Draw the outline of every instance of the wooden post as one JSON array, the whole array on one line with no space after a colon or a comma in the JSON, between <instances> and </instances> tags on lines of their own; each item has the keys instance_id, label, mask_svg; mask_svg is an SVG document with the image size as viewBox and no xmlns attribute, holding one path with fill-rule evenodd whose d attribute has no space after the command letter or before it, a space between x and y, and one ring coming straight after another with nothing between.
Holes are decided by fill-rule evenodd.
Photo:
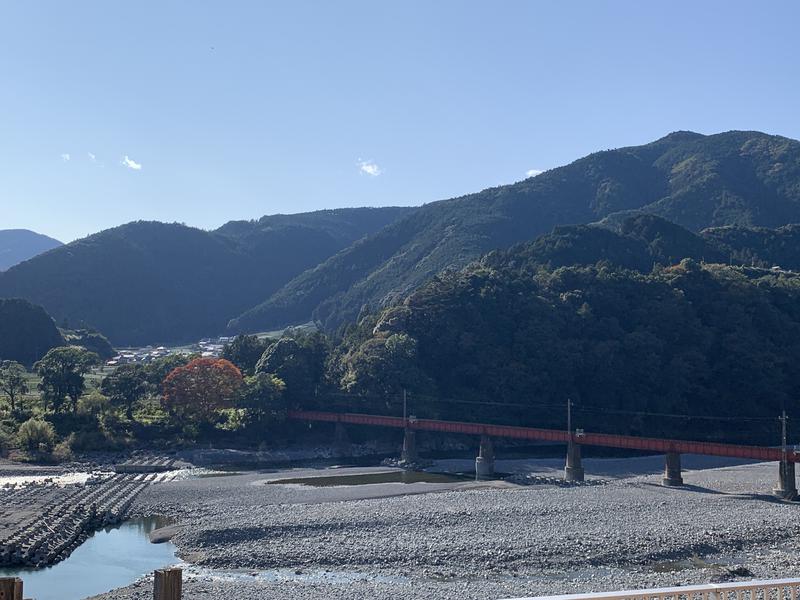
<instances>
[{"instance_id":1,"label":"wooden post","mask_svg":"<svg viewBox=\"0 0 800 600\"><path fill-rule=\"evenodd\" d=\"M18 578L0 578L0 600L22 600L22 593L23 587L22 580Z\"/></svg>"},{"instance_id":2,"label":"wooden post","mask_svg":"<svg viewBox=\"0 0 800 600\"><path fill-rule=\"evenodd\" d=\"M154 600L181 600L182 596L182 569L178 568L170 568L166 569L159 569L154 572Z\"/></svg>"}]
</instances>

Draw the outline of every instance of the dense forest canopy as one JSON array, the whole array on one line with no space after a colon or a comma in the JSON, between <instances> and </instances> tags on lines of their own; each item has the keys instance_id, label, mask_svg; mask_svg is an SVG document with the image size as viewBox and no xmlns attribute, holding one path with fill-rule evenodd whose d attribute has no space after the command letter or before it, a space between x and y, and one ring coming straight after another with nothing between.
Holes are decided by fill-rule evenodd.
<instances>
[{"instance_id":1,"label":"dense forest canopy","mask_svg":"<svg viewBox=\"0 0 800 600\"><path fill-rule=\"evenodd\" d=\"M649 144L600 152L520 182L445 201L431 203L293 279L264 302L231 322L231 331L256 331L313 319L330 330L357 318L365 305L373 310L389 305L446 268L460 268L491 250L530 240L558 225L589 223L605 219L613 221L638 213L656 214L696 232L709 227L776 227L800 222L800 141L754 132L735 131L708 136L690 132L676 132Z\"/></svg>"},{"instance_id":2,"label":"dense forest canopy","mask_svg":"<svg viewBox=\"0 0 800 600\"><path fill-rule=\"evenodd\" d=\"M790 224L776 229L760 228L728 227L707 229L703 233L703 237L728 252L732 260L747 264L766 266L778 266L786 269L800 270L800 224Z\"/></svg>"},{"instance_id":3,"label":"dense forest canopy","mask_svg":"<svg viewBox=\"0 0 800 600\"><path fill-rule=\"evenodd\" d=\"M774 442L777 416L783 407L800 410L800 276L795 273L754 267L703 263L692 258L658 264L662 257L643 242L638 248L630 238L597 228L564 228L533 243L490 254L461 271L444 273L391 307L365 318L348 334L332 365L339 387L364 397L397 394L404 388L412 392L416 414L454 419L498 421L530 426L563 427L565 400L576 401L579 426L623 433L751 439L755 435ZM745 427L702 417L757 418ZM692 420L657 415L694 415ZM688 247L703 253L707 249L692 243Z\"/></svg>"},{"instance_id":4,"label":"dense forest canopy","mask_svg":"<svg viewBox=\"0 0 800 600\"><path fill-rule=\"evenodd\" d=\"M0 361L15 361L29 366L44 356L51 348L64 344L64 339L52 319L41 306L36 306L25 300L17 299L0 299Z\"/></svg>"},{"instance_id":5,"label":"dense forest canopy","mask_svg":"<svg viewBox=\"0 0 800 600\"><path fill-rule=\"evenodd\" d=\"M102 382L85 385L84 374L111 347L98 332L66 329L50 343L69 346L43 349L48 354L35 365L40 398L5 393L16 425L40 416L53 423L57 434L71 449L104 448L144 440L208 441L246 443L278 435L287 440L300 431L283 423L289 407L399 415L407 392L411 414L423 417L563 428L567 399L574 401L574 425L595 431L766 444L776 444L779 411L800 412L800 274L771 264L777 255L789 266L796 263L800 249L787 243L793 228L766 229L716 228L695 233L658 217L641 214L612 224L561 226L531 242L491 252L461 270L446 270L381 311L366 313L334 337L304 328L287 330L278 338L239 335L224 347L221 360L173 354L146 364L129 364L104 373ZM45 311L21 301L5 301L18 323L21 306L38 314L58 333ZM13 381L19 366L4 362L5 381Z\"/></svg>"},{"instance_id":6,"label":"dense forest canopy","mask_svg":"<svg viewBox=\"0 0 800 600\"><path fill-rule=\"evenodd\" d=\"M695 233L657 216L643 214L627 218L612 227L607 223L557 227L550 233L539 237L531 242L516 245L507 251L499 250L488 253L484 260L490 261L494 259L533 262L550 267L593 264L604 261L619 267L648 272L657 264L664 266L676 264L686 257L702 262L794 270L800 268L800 226L790 225L775 229L735 227L711 228Z\"/></svg>"}]
</instances>

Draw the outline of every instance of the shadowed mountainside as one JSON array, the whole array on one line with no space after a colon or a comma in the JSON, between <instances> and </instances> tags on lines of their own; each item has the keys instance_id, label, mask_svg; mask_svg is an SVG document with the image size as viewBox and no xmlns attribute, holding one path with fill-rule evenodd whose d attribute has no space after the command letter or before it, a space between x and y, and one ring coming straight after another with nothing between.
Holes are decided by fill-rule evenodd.
<instances>
[{"instance_id":1,"label":"shadowed mountainside","mask_svg":"<svg viewBox=\"0 0 800 600\"><path fill-rule=\"evenodd\" d=\"M0 362L7 360L13 360L29 366L41 358L49 349L65 344L64 339L52 319L43 308L21 299L0 299Z\"/></svg>"},{"instance_id":2,"label":"shadowed mountainside","mask_svg":"<svg viewBox=\"0 0 800 600\"><path fill-rule=\"evenodd\" d=\"M101 232L71 243L21 264L0 275L0 297L21 297L41 305L59 322L71 327L89 327L102 331L114 345L136 345L188 341L222 332L228 320L267 296L293 277L322 261L367 234L374 232L414 209L390 207L328 210L302 214L268 216L255 221L230 222L216 231L209 232L181 225L155 222L134 222Z\"/></svg>"}]
</instances>

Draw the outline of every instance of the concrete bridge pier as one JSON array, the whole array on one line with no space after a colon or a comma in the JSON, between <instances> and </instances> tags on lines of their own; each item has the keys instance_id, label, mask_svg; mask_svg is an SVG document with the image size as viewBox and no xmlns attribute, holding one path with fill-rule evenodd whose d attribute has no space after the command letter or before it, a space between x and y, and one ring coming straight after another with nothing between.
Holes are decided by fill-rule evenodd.
<instances>
[{"instance_id":1,"label":"concrete bridge pier","mask_svg":"<svg viewBox=\"0 0 800 600\"><path fill-rule=\"evenodd\" d=\"M405 429L401 460L404 462L414 462L418 461L419 456L418 456L416 444L416 432L408 428Z\"/></svg>"},{"instance_id":2,"label":"concrete bridge pier","mask_svg":"<svg viewBox=\"0 0 800 600\"><path fill-rule=\"evenodd\" d=\"M475 465L476 480L481 480L492 479L495 473L494 466L494 453L492 439L487 435L481 435L480 441L479 454L476 458Z\"/></svg>"},{"instance_id":3,"label":"concrete bridge pier","mask_svg":"<svg viewBox=\"0 0 800 600\"><path fill-rule=\"evenodd\" d=\"M345 456L349 454L350 446L350 441L344 423L336 421L335 426L334 453L339 456Z\"/></svg>"},{"instance_id":4,"label":"concrete bridge pier","mask_svg":"<svg viewBox=\"0 0 800 600\"><path fill-rule=\"evenodd\" d=\"M584 470L582 466L581 455L581 445L571 439L568 443L566 464L565 469L565 481L584 481Z\"/></svg>"},{"instance_id":5,"label":"concrete bridge pier","mask_svg":"<svg viewBox=\"0 0 800 600\"><path fill-rule=\"evenodd\" d=\"M662 485L670 487L675 487L683 485L680 454L676 452L668 452L665 457L665 469L662 481Z\"/></svg>"},{"instance_id":6,"label":"concrete bridge pier","mask_svg":"<svg viewBox=\"0 0 800 600\"><path fill-rule=\"evenodd\" d=\"M781 498L789 500L796 499L798 495L795 474L795 463L788 461L779 461L779 471L778 486L772 491L775 495Z\"/></svg>"}]
</instances>

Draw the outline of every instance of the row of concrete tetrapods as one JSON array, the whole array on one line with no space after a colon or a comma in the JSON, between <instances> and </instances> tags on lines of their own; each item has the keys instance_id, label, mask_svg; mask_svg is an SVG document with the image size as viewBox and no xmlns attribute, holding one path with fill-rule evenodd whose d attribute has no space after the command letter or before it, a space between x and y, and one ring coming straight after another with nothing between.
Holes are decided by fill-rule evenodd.
<instances>
[{"instance_id":1,"label":"row of concrete tetrapods","mask_svg":"<svg viewBox=\"0 0 800 600\"><path fill-rule=\"evenodd\" d=\"M494 464L495 458L492 441L489 435L482 435L480 439L479 453L475 460L475 467L476 479L480 480L491 479L495 474ZM780 498L791 500L797 499L798 494L795 473L795 463L790 461L779 461L778 486L773 489L773 493ZM567 452L564 479L569 482L580 482L584 480L585 474L581 457L581 444L571 439L567 445ZM665 456L665 467L662 484L668 487L684 486L681 464L681 455L677 452L668 452ZM416 447L416 432L411 429L405 429L403 448L401 457L403 461L412 463L418 461L418 455Z\"/></svg>"}]
</instances>

